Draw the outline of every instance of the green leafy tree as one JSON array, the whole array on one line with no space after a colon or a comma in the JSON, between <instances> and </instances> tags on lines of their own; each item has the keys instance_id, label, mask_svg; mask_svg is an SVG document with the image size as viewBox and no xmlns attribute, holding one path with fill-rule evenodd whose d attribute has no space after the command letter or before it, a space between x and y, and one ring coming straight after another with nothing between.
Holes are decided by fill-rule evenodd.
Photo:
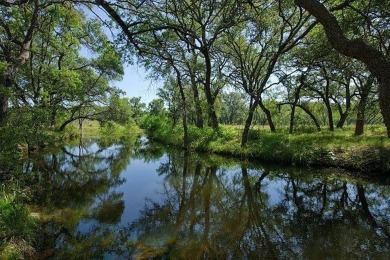
<instances>
[{"instance_id":1,"label":"green leafy tree","mask_svg":"<svg viewBox=\"0 0 390 260\"><path fill-rule=\"evenodd\" d=\"M146 104L142 102L141 101L141 97L133 97L129 99L130 106L133 113L132 116L134 120L138 123L139 123L139 121L146 113Z\"/></svg>"},{"instance_id":2,"label":"green leafy tree","mask_svg":"<svg viewBox=\"0 0 390 260\"><path fill-rule=\"evenodd\" d=\"M148 107L149 113L153 115L164 115L166 111L164 105L164 101L161 99L154 99L149 103Z\"/></svg>"},{"instance_id":3,"label":"green leafy tree","mask_svg":"<svg viewBox=\"0 0 390 260\"><path fill-rule=\"evenodd\" d=\"M246 115L247 107L245 101L245 97L242 93L236 92L230 92L226 93L222 93L221 100L222 104L222 108L221 115L220 119L223 124L237 125L241 125L244 121L244 119Z\"/></svg>"},{"instance_id":4,"label":"green leafy tree","mask_svg":"<svg viewBox=\"0 0 390 260\"><path fill-rule=\"evenodd\" d=\"M368 2L362 1L356 1L356 6L348 1L342 4L347 7L351 7L355 17L359 18L362 30L356 30L353 35L349 38L344 34L344 29L340 26L340 22L321 2L314 0L294 0L295 3L306 10L311 14L322 24L330 44L339 52L344 55L358 60L364 63L375 78L377 79L379 87L379 102L384 122L387 128L388 135L390 138L390 92L388 89L390 85L390 63L388 55L388 37L384 36L390 31L386 25L390 6L379 1ZM357 38L356 35L364 35L366 39ZM368 30L369 34L366 34L366 28L375 30ZM362 12L359 10L365 10Z\"/></svg>"},{"instance_id":5,"label":"green leafy tree","mask_svg":"<svg viewBox=\"0 0 390 260\"><path fill-rule=\"evenodd\" d=\"M53 5L46 8L40 15L40 30L35 32L31 46L32 54L28 62L18 74L15 80L16 89L14 93L13 108L22 106L34 108L41 108L48 112L50 118L45 123L55 128L57 124L62 131L72 121L87 119L102 119L102 114L106 112L103 106L108 106L110 95L118 95L120 91L110 86L111 81L121 79L123 72L121 57L110 44L101 29L101 23L96 20L90 20L85 14L70 3L62 5ZM81 47L91 52L91 57L87 58L80 56Z\"/></svg>"}]
</instances>

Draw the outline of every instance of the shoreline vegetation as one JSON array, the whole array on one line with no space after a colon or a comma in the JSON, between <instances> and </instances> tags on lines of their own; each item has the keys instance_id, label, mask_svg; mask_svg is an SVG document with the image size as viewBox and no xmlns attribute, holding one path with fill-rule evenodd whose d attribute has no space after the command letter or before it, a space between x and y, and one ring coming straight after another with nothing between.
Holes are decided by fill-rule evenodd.
<instances>
[{"instance_id":1,"label":"shoreline vegetation","mask_svg":"<svg viewBox=\"0 0 390 260\"><path fill-rule=\"evenodd\" d=\"M31 188L26 183L20 167L13 169L0 169L0 208L0 259L33 259L37 258L37 254L36 250L33 246L39 229L40 218L29 206ZM105 145L121 143L125 145L134 143L136 138L141 135L142 131L133 121L123 125L115 123L101 125L96 121L87 120L84 125L81 132L75 124L71 124L62 132L46 131L42 132L43 138L36 142L30 144L23 142L16 138L13 143L8 144L13 147L11 157L8 158L9 164L14 164L15 161L22 166L22 162L33 154L41 152L46 153L52 149L56 149L61 146L78 142L84 138L99 138L99 142ZM6 161L5 155L1 160ZM1 165L7 165L3 161Z\"/></svg>"},{"instance_id":2,"label":"shoreline vegetation","mask_svg":"<svg viewBox=\"0 0 390 260\"><path fill-rule=\"evenodd\" d=\"M249 133L249 140L247 146L241 147L242 126L235 126L221 125L217 131L210 128L199 129L190 125L188 130L189 138L188 150L211 153L243 159L252 159L284 165L303 166L335 167L370 175L374 174L387 175L390 171L390 141L387 137L385 127L373 125L367 127L365 135L355 137L353 127L346 127L342 129L315 131L305 130L304 132L289 134L287 130L282 130L272 133L268 129L253 127ZM172 127L173 124L158 117L150 117L145 119L142 126L150 140L177 147L183 147L183 129L178 126Z\"/></svg>"},{"instance_id":3,"label":"shoreline vegetation","mask_svg":"<svg viewBox=\"0 0 390 260\"><path fill-rule=\"evenodd\" d=\"M35 259L33 246L40 219L35 219L29 210L33 187L26 181L30 172L41 173L33 157L67 145L78 144L80 149L87 138L97 138L99 145L122 144L126 151L142 135L168 146L239 159L273 163L279 165L335 167L351 170L357 175L370 177L382 175L388 180L390 169L390 61L388 41L390 1L318 1L314 0L276 1L197 1L190 4L186 1L136 1L137 6L127 1L0 1L2 20L0 27L0 259ZM158 83L154 99L147 104L139 97L125 97L125 89L143 86L124 75L128 64L139 66L151 83ZM257 128L256 124L267 124L269 129ZM352 128L344 125L356 123L355 135ZM113 29L109 34L106 30L107 21ZM54 170L48 169L46 174L52 174ZM284 127L289 124L291 133ZM326 127L333 131L320 130Z\"/></svg>"},{"instance_id":4,"label":"shoreline vegetation","mask_svg":"<svg viewBox=\"0 0 390 260\"><path fill-rule=\"evenodd\" d=\"M332 132L324 130L320 132L304 130L304 133L288 134L287 130L281 130L272 134L269 129L257 127L252 128L249 133L249 141L246 147L240 146L242 126L235 126L221 125L217 131L207 127L201 129L189 125L189 145L188 150L237 158L243 160L257 160L267 163L275 163L281 165L306 166L336 167L361 172L361 177L370 177L387 174L390 168L390 141L386 136L386 131L384 127L376 126L368 126L364 136L353 136L353 128L338 129ZM2 241L0 245L0 259L17 259L25 257L33 257L37 253L33 247L35 235L40 220L28 207L29 189L22 188L21 181L15 175L14 181L10 180L1 188L0 201L0 237ZM143 134L150 140L169 146L179 148L183 148L183 129L178 126L173 126L172 122L162 117L149 115L143 118L140 127L132 123L126 125L108 124L101 126L97 122L89 121L85 124L82 130L82 138L99 138L99 142L107 144L122 143L132 143ZM74 126L61 133L48 133L52 137L47 139L44 147L40 148L35 152L45 151L54 145L71 143L80 139L80 130ZM22 157L29 153L22 143L18 155Z\"/></svg>"}]
</instances>

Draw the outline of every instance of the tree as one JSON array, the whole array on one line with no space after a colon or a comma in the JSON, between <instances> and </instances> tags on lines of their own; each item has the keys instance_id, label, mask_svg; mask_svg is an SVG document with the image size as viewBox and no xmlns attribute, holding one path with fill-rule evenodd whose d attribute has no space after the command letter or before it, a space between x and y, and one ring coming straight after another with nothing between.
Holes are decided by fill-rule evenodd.
<instances>
[{"instance_id":1,"label":"tree","mask_svg":"<svg viewBox=\"0 0 390 260\"><path fill-rule=\"evenodd\" d=\"M328 39L331 45L339 52L344 55L358 60L364 63L372 74L377 79L379 86L379 102L382 114L387 130L388 137L390 138L390 86L390 61L382 51L377 46L377 49L360 38L348 39L344 34L335 16L322 4L316 0L295 0L295 3L306 10L316 18L323 26ZM389 7L388 3L375 10L377 13L379 19L383 19L382 12L386 12ZM345 4L348 5L350 1L346 1Z\"/></svg>"},{"instance_id":2,"label":"tree","mask_svg":"<svg viewBox=\"0 0 390 260\"><path fill-rule=\"evenodd\" d=\"M108 107L108 108L104 109L107 111L99 118L101 122L111 121L125 125L126 124L134 121L130 121L132 120L133 113L131 109L130 100L127 98L121 98L120 96L116 95L111 95L109 100Z\"/></svg>"},{"instance_id":3,"label":"tree","mask_svg":"<svg viewBox=\"0 0 390 260\"><path fill-rule=\"evenodd\" d=\"M141 101L141 97L131 97L129 101L131 109L133 113L132 117L138 124L139 122L139 121L146 113L146 104L142 102Z\"/></svg>"},{"instance_id":4,"label":"tree","mask_svg":"<svg viewBox=\"0 0 390 260\"><path fill-rule=\"evenodd\" d=\"M318 131L320 131L321 127L317 119L307 106L305 101L301 101L302 97L301 93L304 89L306 82L305 83L306 72L301 72L299 76L295 77L292 76L286 77L282 81L283 85L287 88L287 93L286 100L278 103L279 110L282 105L290 105L291 109L289 127L289 133L293 133L295 124L296 108L300 108L311 118L315 125Z\"/></svg>"},{"instance_id":5,"label":"tree","mask_svg":"<svg viewBox=\"0 0 390 260\"><path fill-rule=\"evenodd\" d=\"M328 116L328 125L332 125L330 118L332 118L336 107L339 114L338 121L336 125L337 128L342 128L352 112L362 110L358 107L357 102L362 102L366 105L359 105L363 108L369 103L375 102L373 81L370 81L370 87L366 87L367 91L363 91L363 86L367 79L368 72L362 63L354 61L348 57L346 57L337 52L332 51L332 48L326 40L326 36L319 27L314 27L299 46L284 57L283 63L287 70L296 70L288 76L285 71L282 74L284 78L283 83L286 87L288 93L294 92L297 99L295 100L310 100L315 99L317 103L319 98L324 101ZM301 82L303 75L305 79L303 85L297 82L295 78L301 78ZM345 28L353 27L355 24L344 23ZM281 103L287 105L290 101ZM325 84L319 84L322 82L328 82ZM365 122L360 120L360 124ZM371 94L369 99L368 94ZM300 93L296 96L297 92Z\"/></svg>"},{"instance_id":6,"label":"tree","mask_svg":"<svg viewBox=\"0 0 390 260\"><path fill-rule=\"evenodd\" d=\"M368 75L368 76L363 74L355 77L353 79L354 82L357 87L357 94L359 97L359 101L357 105L357 112L355 128L355 135L362 135L364 132L364 127L366 118L365 113L366 115L366 109L370 99L370 94L372 94L372 90L374 83L374 79L372 75Z\"/></svg>"},{"instance_id":7,"label":"tree","mask_svg":"<svg viewBox=\"0 0 390 260\"><path fill-rule=\"evenodd\" d=\"M14 78L18 68L24 65L29 58L30 54L30 49L33 36L39 22L39 13L50 4L50 0L43 5L40 1L36 0L34 1L22 1L14 2L4 1L0 2L0 11L2 18L0 21L0 47L1 51L0 56L0 125L4 125L6 119L9 99L13 90L14 82Z\"/></svg>"},{"instance_id":8,"label":"tree","mask_svg":"<svg viewBox=\"0 0 390 260\"><path fill-rule=\"evenodd\" d=\"M120 95L120 91L110 85L112 81L121 79L123 72L121 57L108 40L101 28L102 23L85 15L84 10L72 2L68 1L37 1L0 1L0 11L3 18L0 22L0 83L0 102L3 108L0 113L0 121L8 122L6 127L14 128L14 138L16 143L27 143L29 148L44 145L47 139L45 129L57 127L62 130L70 123L78 120L81 127L83 119L107 120L107 115L110 111L109 104L112 96ZM90 57L86 58L81 53L81 49L89 52Z\"/></svg>"},{"instance_id":9,"label":"tree","mask_svg":"<svg viewBox=\"0 0 390 260\"><path fill-rule=\"evenodd\" d=\"M110 86L110 82L121 79L123 72L121 57L108 41L107 36L101 31L101 23L96 20L87 18L83 11L69 3L61 5L54 5L46 7L40 14L39 30L35 32L31 46L32 53L28 63L19 72L15 77L12 104L16 110L21 105L26 107L30 106L40 108L49 112L49 123L53 130L60 120L60 129L64 129L66 125L76 120L89 119L103 119L102 114L106 112L103 106L108 106L110 95L118 95L120 91ZM93 56L89 58L82 57L79 52L82 47L89 51Z\"/></svg>"},{"instance_id":10,"label":"tree","mask_svg":"<svg viewBox=\"0 0 390 260\"><path fill-rule=\"evenodd\" d=\"M245 97L242 93L238 92L229 92L227 93L222 93L221 98L222 106L222 110L220 119L221 123L226 124L234 125L238 125L243 124L247 109L247 105L245 103Z\"/></svg>"},{"instance_id":11,"label":"tree","mask_svg":"<svg viewBox=\"0 0 390 260\"><path fill-rule=\"evenodd\" d=\"M163 100L158 98L159 99L154 99L150 102L148 106L149 114L156 115L161 115L165 114L164 100L163 102Z\"/></svg>"},{"instance_id":12,"label":"tree","mask_svg":"<svg viewBox=\"0 0 390 260\"><path fill-rule=\"evenodd\" d=\"M195 51L203 57L204 67L202 82L207 103L207 107L209 123L214 129L218 129L218 122L214 104L219 89L213 89L212 82L213 69L212 50L215 43L227 29L235 25L236 20L242 15L242 11L240 2L234 1L224 1L222 2L213 0L207 1L188 2L180 0L172 2L160 1L144 1L134 11L134 5L129 4L119 5L115 9L108 3L104 1L97 1L110 15L124 31L129 41L134 44L136 49L142 54L143 48L139 45L139 40L138 35L141 39L144 33L150 32L156 35L160 35L168 30L174 32L177 36L190 52ZM119 14L129 17L132 23L127 23Z\"/></svg>"},{"instance_id":13,"label":"tree","mask_svg":"<svg viewBox=\"0 0 390 260\"><path fill-rule=\"evenodd\" d=\"M228 35L230 50L227 51L232 60L232 74L234 79L250 97L249 109L242 136L241 145L245 146L248 141L249 130L252 123L255 109L259 106L266 115L271 131L276 131L270 110L266 108L263 101L265 92L276 84L270 80L272 75L279 69L279 61L281 57L295 47L306 34L310 31L314 24L307 25L309 17L302 13L296 12L295 7L288 4L282 5L275 2L271 3L264 1L255 1L248 11L250 14L248 20L240 30L230 30Z\"/></svg>"}]
</instances>

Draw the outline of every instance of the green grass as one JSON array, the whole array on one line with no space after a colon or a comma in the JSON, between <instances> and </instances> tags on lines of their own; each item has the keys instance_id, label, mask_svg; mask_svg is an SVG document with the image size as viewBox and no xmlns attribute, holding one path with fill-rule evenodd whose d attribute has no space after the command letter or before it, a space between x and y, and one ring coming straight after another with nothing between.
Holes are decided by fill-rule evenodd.
<instances>
[{"instance_id":1,"label":"green grass","mask_svg":"<svg viewBox=\"0 0 390 260\"><path fill-rule=\"evenodd\" d=\"M18 187L13 184L8 183L7 188L3 187L0 191L0 259L23 259L34 253L34 250L31 246L35 236L35 232L37 228L37 221L31 215L29 211L19 200L23 197L22 192Z\"/></svg>"},{"instance_id":2,"label":"green grass","mask_svg":"<svg viewBox=\"0 0 390 260\"><path fill-rule=\"evenodd\" d=\"M386 137L386 131L384 127L378 126L368 126L365 134L361 136L354 136L353 127L347 127L343 129L336 129L335 131L323 130L319 132L299 133L289 134L286 128L273 133L266 129L251 129L249 133L249 139L247 147L241 147L241 139L242 127L221 125L217 132L210 128L198 129L193 126L189 126L189 149L244 158L253 158L282 164L299 165L315 165L331 167L338 167L367 172L390 172L390 139ZM160 118L152 118L144 126L150 139L171 145L182 146L183 142L183 131L180 126L172 127L172 125Z\"/></svg>"}]
</instances>

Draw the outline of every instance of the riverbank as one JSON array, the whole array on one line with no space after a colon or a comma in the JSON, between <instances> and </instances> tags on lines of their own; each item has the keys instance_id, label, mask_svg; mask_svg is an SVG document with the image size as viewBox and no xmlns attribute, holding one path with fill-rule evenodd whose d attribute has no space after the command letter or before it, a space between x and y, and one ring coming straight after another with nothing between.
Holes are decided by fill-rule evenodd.
<instances>
[{"instance_id":1,"label":"riverbank","mask_svg":"<svg viewBox=\"0 0 390 260\"><path fill-rule=\"evenodd\" d=\"M269 199L270 209L264 210L263 198L271 197L284 184L282 190L291 192L291 198L297 198L296 207L303 201L323 199L325 206L330 205L326 212L333 212L331 200L339 201L347 197L346 193L351 192L350 196L356 196L356 190L363 199L367 191L370 200L364 204L354 200L359 206L376 205L372 198L385 202L384 195L388 185L388 179L352 176L339 169L323 169L308 167L281 167L279 163L264 164L254 160L241 161L235 158L208 153L186 153L174 147L155 143L148 145L146 139L131 138L134 142L120 145L105 143L103 135L100 139L88 138L79 143L70 141L65 143L66 149L55 149L31 155L30 162L34 167L27 172L4 179L0 190L0 259L69 258L98 258L106 253L110 253L115 246L127 254L145 250L130 241L126 250L121 235L124 230L122 220L127 222L144 220L123 218L130 215L124 211L139 212L146 207L142 206L138 209L124 206L123 201L147 197L138 195L155 181L160 189L153 185L148 191L155 191L167 188L177 191L178 196L192 189L194 196L187 196L187 207L182 209L188 213L196 204L200 207L194 211L203 210L205 198L211 198L214 203L212 209L220 205L221 213L225 213L229 216L241 216L233 210L242 208L247 209L251 206L238 207L232 203L254 202L254 200L236 200L254 191L254 197L261 205L254 207L266 213L275 208L274 200ZM220 147L234 146L230 142L237 142L238 129L223 126L217 133L209 129L199 130L191 127L191 145L218 147L217 140L226 140ZM166 141L180 140L180 128L170 129L162 127L154 130L154 134L166 133ZM267 137L271 143L271 137L265 129L259 131L259 139ZM274 213L284 219L292 215L282 215L277 209ZM23 161L12 163L16 166L25 166ZM155 215L149 214L153 219L142 223L153 223ZM157 247L155 253L163 252L164 248ZM167 218L172 218L174 213L168 212ZM278 209L285 205L282 198ZM356 211L356 205L350 205L352 211ZM215 220L220 228L220 216ZM94 229L89 229L91 221L94 225ZM193 248L192 244L186 244L186 248ZM310 197L301 200L305 193ZM152 252L152 248L145 248L148 253ZM296 190L300 191L300 196L295 196ZM126 136L135 136L128 131ZM112 137L115 132L106 132ZM299 209L292 208L290 212L295 212ZM137 178L143 178L143 182L138 182ZM165 212L160 212L158 216L164 216ZM297 227L290 230L283 226L289 233ZM164 193L156 193L158 198ZM354 224L362 221L354 219ZM230 212L226 213L228 203ZM279 137L284 133L275 133ZM237 197L237 191L243 193ZM228 232L235 233L236 228ZM349 216L357 217L352 214L345 214ZM370 227L364 223L363 227ZM152 174L156 179L150 178Z\"/></svg>"},{"instance_id":2,"label":"riverbank","mask_svg":"<svg viewBox=\"0 0 390 260\"><path fill-rule=\"evenodd\" d=\"M333 131L324 130L319 132L289 134L286 130L273 133L266 129L250 129L249 140L247 147L240 147L242 130L240 127L226 126L220 126L219 130L215 131L209 128L199 129L189 126L189 149L198 151L218 154L246 159L252 159L281 164L305 166L335 167L372 174L376 173L385 174L390 173L390 139L386 137L385 129L381 127L371 127L366 129L366 134L359 136L354 136L352 128L340 129ZM183 131L181 127L172 127L168 122L151 121L145 125L149 139L179 147L183 146Z\"/></svg>"}]
</instances>

